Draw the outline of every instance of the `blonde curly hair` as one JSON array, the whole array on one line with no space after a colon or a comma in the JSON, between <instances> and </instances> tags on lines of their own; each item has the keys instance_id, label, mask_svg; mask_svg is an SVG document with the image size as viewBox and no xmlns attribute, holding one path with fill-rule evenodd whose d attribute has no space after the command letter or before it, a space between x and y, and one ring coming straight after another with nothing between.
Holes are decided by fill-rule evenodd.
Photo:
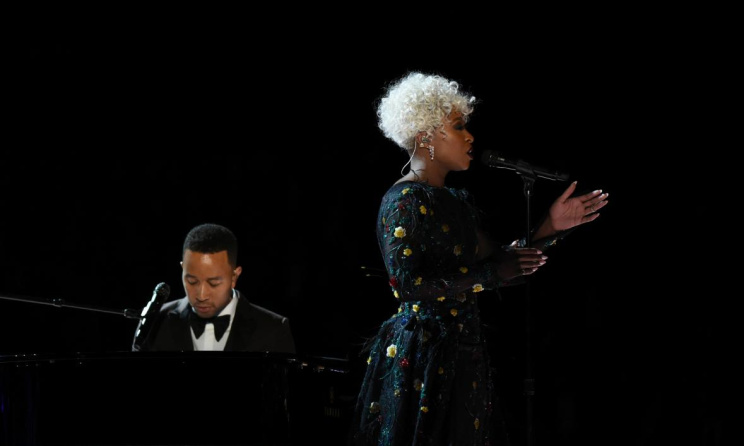
<instances>
[{"instance_id":1,"label":"blonde curly hair","mask_svg":"<svg viewBox=\"0 0 744 446\"><path fill-rule=\"evenodd\" d=\"M475 97L461 91L458 83L438 75L426 74L418 72L410 72L400 79L390 84L385 95L379 101L377 111L378 125L386 137L390 139L403 149L409 151L415 149L415 137L421 130L432 136L433 131L442 126L444 119L454 110L461 112L465 121L472 112L475 102Z\"/></svg>"}]
</instances>

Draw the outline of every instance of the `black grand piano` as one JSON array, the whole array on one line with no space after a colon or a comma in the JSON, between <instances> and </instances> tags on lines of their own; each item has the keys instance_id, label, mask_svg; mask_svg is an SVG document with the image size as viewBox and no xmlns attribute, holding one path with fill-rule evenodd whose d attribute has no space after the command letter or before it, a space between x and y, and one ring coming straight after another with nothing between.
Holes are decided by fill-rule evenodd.
<instances>
[{"instance_id":1,"label":"black grand piano","mask_svg":"<svg viewBox=\"0 0 744 446\"><path fill-rule=\"evenodd\" d=\"M0 356L0 445L344 445L357 388L357 380L344 359L319 357L303 358L277 353L217 352L112 352L114 353L24 354Z\"/></svg>"}]
</instances>

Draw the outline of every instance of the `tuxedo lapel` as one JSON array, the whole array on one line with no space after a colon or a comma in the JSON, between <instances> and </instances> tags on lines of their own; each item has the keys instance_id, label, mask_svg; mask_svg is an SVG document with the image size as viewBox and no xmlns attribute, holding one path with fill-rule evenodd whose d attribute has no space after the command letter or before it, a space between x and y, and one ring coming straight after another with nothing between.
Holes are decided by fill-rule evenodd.
<instances>
[{"instance_id":1,"label":"tuxedo lapel","mask_svg":"<svg viewBox=\"0 0 744 446\"><path fill-rule=\"evenodd\" d=\"M171 325L171 329L169 331L172 335L170 340L172 344L171 350L193 351L193 343L191 337L191 333L190 326L188 322L189 312L191 311L187 298L183 298L181 303L179 302L178 306L168 313L168 321Z\"/></svg>"},{"instance_id":2,"label":"tuxedo lapel","mask_svg":"<svg viewBox=\"0 0 744 446\"><path fill-rule=\"evenodd\" d=\"M256 329L256 322L252 315L251 307L248 300L240 292L236 290L238 298L237 304L233 318L232 324L227 342L225 346L225 351L242 351L248 349L252 337Z\"/></svg>"}]
</instances>

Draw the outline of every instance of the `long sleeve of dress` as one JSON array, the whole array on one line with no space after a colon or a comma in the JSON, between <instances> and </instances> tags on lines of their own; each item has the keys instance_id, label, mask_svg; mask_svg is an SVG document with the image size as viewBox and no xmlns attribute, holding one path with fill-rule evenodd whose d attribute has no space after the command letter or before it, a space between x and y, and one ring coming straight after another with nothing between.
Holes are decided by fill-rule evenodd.
<instances>
[{"instance_id":1,"label":"long sleeve of dress","mask_svg":"<svg viewBox=\"0 0 744 446\"><path fill-rule=\"evenodd\" d=\"M411 183L406 187L392 188L384 198L379 212L378 239L394 296L402 301L418 301L436 299L455 298L458 294L468 291L476 292L497 287L498 283L495 273L496 264L492 262L479 263L475 260L478 252L478 241L476 233L478 219L477 210L464 200L461 192L443 188L434 188Z\"/></svg>"},{"instance_id":2,"label":"long sleeve of dress","mask_svg":"<svg viewBox=\"0 0 744 446\"><path fill-rule=\"evenodd\" d=\"M574 231L576 227L564 231L560 231L550 236L535 240L531 240L530 246L542 250L543 252L547 251L550 247L554 246L560 241L561 241ZM516 247L524 248L527 245L525 236L513 242L513 243L505 248L512 249ZM533 235L536 231L536 228L532 230Z\"/></svg>"},{"instance_id":3,"label":"long sleeve of dress","mask_svg":"<svg viewBox=\"0 0 744 446\"><path fill-rule=\"evenodd\" d=\"M382 198L376 228L378 240L393 294L401 301L397 312L384 322L364 350L368 354L367 367L355 409L352 437L358 445L471 445L496 444L496 429L500 430L501 422L493 398L493 386L478 304L479 292L499 285L495 278L495 263L477 261L490 253L488 242L478 235L479 212L469 199L466 191L432 186L414 182L401 182L391 187Z\"/></svg>"}]
</instances>

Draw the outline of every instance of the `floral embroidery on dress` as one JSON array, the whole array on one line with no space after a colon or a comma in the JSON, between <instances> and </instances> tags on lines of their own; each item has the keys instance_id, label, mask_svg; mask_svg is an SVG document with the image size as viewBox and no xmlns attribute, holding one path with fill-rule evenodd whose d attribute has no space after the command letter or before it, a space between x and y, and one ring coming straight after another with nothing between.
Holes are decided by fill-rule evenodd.
<instances>
[{"instance_id":1,"label":"floral embroidery on dress","mask_svg":"<svg viewBox=\"0 0 744 446\"><path fill-rule=\"evenodd\" d=\"M365 376L361 386L355 417L355 438L363 445L411 445L487 444L491 440L492 390L487 350L481 332L481 322L477 302L477 293L496 288L494 264L477 261L479 212L470 202L467 192L450 188L439 188L416 182L403 182L392 186L382 199L377 220L377 236L392 291L399 303L398 312L385 321L368 345L369 357ZM453 432L448 430L453 416L460 426L471 426Z\"/></svg>"}]
</instances>

